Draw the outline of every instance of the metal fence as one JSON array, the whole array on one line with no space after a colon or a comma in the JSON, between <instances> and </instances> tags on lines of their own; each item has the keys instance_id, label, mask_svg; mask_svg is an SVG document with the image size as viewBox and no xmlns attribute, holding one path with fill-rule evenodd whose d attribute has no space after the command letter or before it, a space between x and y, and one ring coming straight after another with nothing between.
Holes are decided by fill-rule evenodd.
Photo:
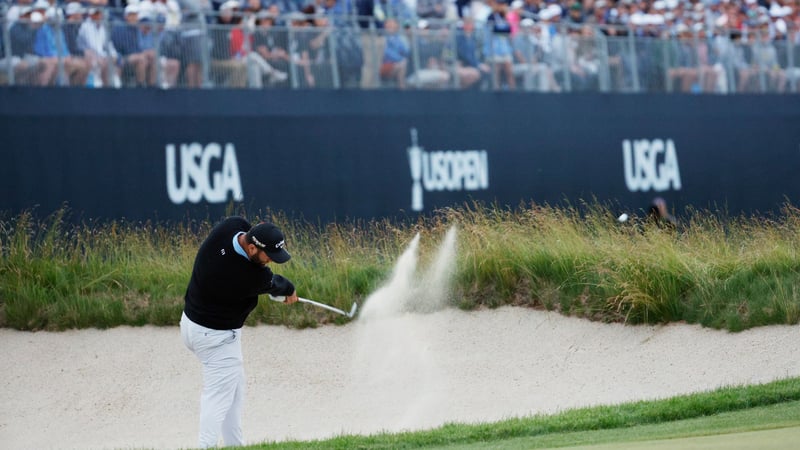
<instances>
[{"instance_id":1,"label":"metal fence","mask_svg":"<svg viewBox=\"0 0 800 450\"><path fill-rule=\"evenodd\" d=\"M404 21L377 27L374 22L351 17L331 23L328 18L297 15L278 18L237 16L231 24L216 20L171 25L151 20L125 22L123 16L106 12L96 17L27 15L15 21L0 20L0 85L105 87L321 89L447 89L516 90L547 92L679 92L724 94L743 93L797 93L800 89L800 47L789 40L771 40L767 34L706 34L704 29L666 38L642 36L633 28L535 23L520 27L515 35L494 34L481 27L452 21Z\"/></svg>"}]
</instances>

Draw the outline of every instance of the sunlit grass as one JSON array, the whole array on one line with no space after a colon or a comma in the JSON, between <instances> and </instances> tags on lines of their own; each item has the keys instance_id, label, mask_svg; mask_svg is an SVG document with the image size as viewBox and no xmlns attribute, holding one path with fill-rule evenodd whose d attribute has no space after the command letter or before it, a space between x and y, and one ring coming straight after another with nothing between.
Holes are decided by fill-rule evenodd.
<instances>
[{"instance_id":1,"label":"sunlit grass","mask_svg":"<svg viewBox=\"0 0 800 450\"><path fill-rule=\"evenodd\" d=\"M245 447L250 449L396 449L431 448L530 448L559 447L606 442L613 443L705 435L800 425L800 379L793 378L760 385L722 388L712 391L663 399L575 409L555 414L515 418L493 423L473 424L449 424L432 430L400 433L381 433L369 436L345 435L329 439L314 441L267 443Z\"/></svg>"},{"instance_id":2,"label":"sunlit grass","mask_svg":"<svg viewBox=\"0 0 800 450\"><path fill-rule=\"evenodd\" d=\"M698 210L677 231L661 230L636 217L621 225L610 211L599 204L566 209L537 205L506 209L474 204L436 212L433 216L404 224L384 221L338 223L316 226L275 215L268 217L284 229L293 259L272 269L294 281L300 295L348 310L353 301L362 302L389 274L398 256L417 232L421 233L421 267L432 257L450 225L458 226L458 252L453 305L466 309L511 304L547 309L600 321L637 323L690 322L734 331L769 324L795 324L800 320L800 259L800 212L788 206L779 217L768 219L754 217L722 218ZM24 329L57 329L149 324L174 325L179 320L184 294L198 246L213 224L207 221L172 224L125 222L72 224L63 209L44 220L35 220L29 212L0 222L0 326ZM304 327L330 322L344 323L346 319L304 304L289 308L264 300L250 317L248 324L265 323Z\"/></svg>"}]
</instances>

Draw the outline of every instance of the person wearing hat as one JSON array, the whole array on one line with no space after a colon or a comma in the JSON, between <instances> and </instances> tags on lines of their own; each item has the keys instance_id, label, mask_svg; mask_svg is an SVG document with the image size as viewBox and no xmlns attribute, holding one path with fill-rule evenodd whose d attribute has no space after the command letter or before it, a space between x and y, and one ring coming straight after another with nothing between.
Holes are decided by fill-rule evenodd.
<instances>
[{"instance_id":1,"label":"person wearing hat","mask_svg":"<svg viewBox=\"0 0 800 450\"><path fill-rule=\"evenodd\" d=\"M242 343L242 331L245 320L257 304L259 295L287 296L284 303L290 304L298 301L294 285L285 277L273 273L268 264L272 262L280 264L287 262L291 257L286 248L284 233L275 225L266 221L253 226L242 217L228 217L214 227L199 248L185 295L185 304L180 323L181 334L184 345L197 356L202 365L203 385L200 404L199 448L217 447L220 434L226 446L241 446L244 442L241 423L246 383L243 366Z\"/></svg>"},{"instance_id":2,"label":"person wearing hat","mask_svg":"<svg viewBox=\"0 0 800 450\"><path fill-rule=\"evenodd\" d=\"M12 23L8 31L12 58L16 57L18 61L15 65L15 73L17 81L21 84L44 85L56 68L52 60L45 60L35 54L34 45L38 31L41 27L44 17L40 12L34 10L30 7L24 7L19 10L19 18Z\"/></svg>"},{"instance_id":3,"label":"person wearing hat","mask_svg":"<svg viewBox=\"0 0 800 450\"><path fill-rule=\"evenodd\" d=\"M216 26L209 28L209 35L212 41L211 50L211 76L216 85L238 88L246 87L248 74L246 61L243 57L243 51L244 35L241 23L242 19L240 4L237 0L228 0L220 6Z\"/></svg>"},{"instance_id":4,"label":"person wearing hat","mask_svg":"<svg viewBox=\"0 0 800 450\"><path fill-rule=\"evenodd\" d=\"M133 73L136 87L145 87L148 83L148 76L155 63L155 53L144 51L141 40L142 30L139 24L139 4L128 4L124 10L124 23L115 23L112 29L111 36L112 41L120 56L120 63L123 73Z\"/></svg>"},{"instance_id":5,"label":"person wearing hat","mask_svg":"<svg viewBox=\"0 0 800 450\"><path fill-rule=\"evenodd\" d=\"M58 75L59 58L61 61L64 79L59 83L75 86L83 86L86 82L90 67L88 61L81 56L73 56L66 44L67 41L64 28L51 25L51 21L45 21L37 31L34 46L35 54L40 57L46 68L40 75L42 85L53 85ZM46 15L50 5L44 0L34 3L35 14Z\"/></svg>"},{"instance_id":6,"label":"person wearing hat","mask_svg":"<svg viewBox=\"0 0 800 450\"><path fill-rule=\"evenodd\" d=\"M96 86L106 86L117 85L119 80L119 69L116 64L117 52L107 30L105 22L105 11L101 8L94 6L90 6L87 11L89 19L84 21L81 25L78 32L78 46L83 49L85 58L89 61L92 68L90 74Z\"/></svg>"}]
</instances>

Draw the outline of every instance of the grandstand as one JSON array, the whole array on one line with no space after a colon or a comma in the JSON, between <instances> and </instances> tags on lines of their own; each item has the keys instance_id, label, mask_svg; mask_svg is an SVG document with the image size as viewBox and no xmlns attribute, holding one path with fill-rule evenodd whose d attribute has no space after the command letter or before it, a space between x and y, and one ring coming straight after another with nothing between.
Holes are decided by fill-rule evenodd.
<instances>
[{"instance_id":1,"label":"grandstand","mask_svg":"<svg viewBox=\"0 0 800 450\"><path fill-rule=\"evenodd\" d=\"M367 89L416 89L560 92L671 93L798 93L800 89L800 0L516 0L512 2L447 0L200 0L92 0L86 3L37 0L0 1L0 85L127 88Z\"/></svg>"}]
</instances>

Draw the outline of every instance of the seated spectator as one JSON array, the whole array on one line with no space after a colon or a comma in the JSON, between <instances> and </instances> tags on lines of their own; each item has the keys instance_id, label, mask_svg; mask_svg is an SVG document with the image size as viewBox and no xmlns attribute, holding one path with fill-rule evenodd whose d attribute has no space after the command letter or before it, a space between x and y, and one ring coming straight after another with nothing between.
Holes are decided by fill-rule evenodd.
<instances>
[{"instance_id":1,"label":"seated spectator","mask_svg":"<svg viewBox=\"0 0 800 450\"><path fill-rule=\"evenodd\" d=\"M10 71L15 82L18 82L25 77L26 72L29 70L29 63L23 60L22 57L14 55L9 52L7 54L4 38L5 33L0 32L0 84L7 84L12 81L8 78ZM11 46L11 42L9 42L9 46Z\"/></svg>"},{"instance_id":2,"label":"seated spectator","mask_svg":"<svg viewBox=\"0 0 800 450\"><path fill-rule=\"evenodd\" d=\"M571 40L570 51L570 67L572 90L577 91L597 90L599 86L599 77L600 61L596 52L596 44L591 27L584 26L579 29L573 28L569 36Z\"/></svg>"},{"instance_id":3,"label":"seated spectator","mask_svg":"<svg viewBox=\"0 0 800 450\"><path fill-rule=\"evenodd\" d=\"M16 0L13 4L9 6L6 12L5 16L6 22L9 26L15 22L22 17L24 11L28 11L29 15L32 12L30 8L33 4L34 0Z\"/></svg>"},{"instance_id":4,"label":"seated spectator","mask_svg":"<svg viewBox=\"0 0 800 450\"><path fill-rule=\"evenodd\" d=\"M72 56L66 44L66 37L62 28L55 29L50 23L45 21L37 31L34 44L34 51L45 63L45 69L40 73L42 85L51 85L55 83L58 72L58 58L62 60L64 78L63 83L74 86L85 86L90 64L82 57ZM37 1L34 9L41 13L49 8L49 3Z\"/></svg>"},{"instance_id":5,"label":"seated spectator","mask_svg":"<svg viewBox=\"0 0 800 450\"><path fill-rule=\"evenodd\" d=\"M145 51L140 40L141 34L139 27L139 9L137 4L129 4L124 10L124 23L114 23L112 30L112 42L118 52L123 78L125 78L125 74L132 73L136 87L144 87L148 85L148 73L155 70L155 53Z\"/></svg>"},{"instance_id":6,"label":"seated spectator","mask_svg":"<svg viewBox=\"0 0 800 450\"><path fill-rule=\"evenodd\" d=\"M249 86L255 88L263 88L263 77L268 76L270 85L286 81L288 77L287 73L276 68L269 61L273 56L269 47L270 41L270 37L269 30L272 26L273 17L266 11L260 11L257 15L256 19L257 29L252 37L250 46L254 49L247 54Z\"/></svg>"},{"instance_id":7,"label":"seated spectator","mask_svg":"<svg viewBox=\"0 0 800 450\"><path fill-rule=\"evenodd\" d=\"M459 78L459 87L466 89L477 86L479 81L483 79L491 73L491 68L486 64L482 62L479 48L478 37L476 36L474 19L470 17L464 17L456 35L456 50L457 66L456 70Z\"/></svg>"},{"instance_id":8,"label":"seated spectator","mask_svg":"<svg viewBox=\"0 0 800 450\"><path fill-rule=\"evenodd\" d=\"M418 24L416 40L416 47L412 48L412 52L417 51L416 59L411 60L420 64L408 78L407 83L419 88L445 88L450 81L451 76L443 56L448 56L445 51L449 42L449 31L445 28L431 29L426 20L422 19Z\"/></svg>"},{"instance_id":9,"label":"seated spectator","mask_svg":"<svg viewBox=\"0 0 800 450\"><path fill-rule=\"evenodd\" d=\"M382 80L390 80L396 82L397 87L404 90L406 86L405 82L410 51L406 37L399 32L400 28L399 25L395 19L390 18L384 23L385 35L385 46L379 73Z\"/></svg>"},{"instance_id":10,"label":"seated spectator","mask_svg":"<svg viewBox=\"0 0 800 450\"><path fill-rule=\"evenodd\" d=\"M561 90L554 76L553 70L547 65L543 63L542 37L543 29L530 18L526 18L521 21L520 33L512 39L512 43L514 54L514 61L513 70L515 77L521 77L525 90L534 90L542 92L557 92Z\"/></svg>"},{"instance_id":11,"label":"seated spectator","mask_svg":"<svg viewBox=\"0 0 800 450\"><path fill-rule=\"evenodd\" d=\"M119 71L116 65L117 51L107 33L104 21L104 10L92 6L88 10L89 19L84 21L78 31L78 45L84 52L84 57L90 62L90 76L94 80L95 86L120 86Z\"/></svg>"},{"instance_id":12,"label":"seated spectator","mask_svg":"<svg viewBox=\"0 0 800 450\"><path fill-rule=\"evenodd\" d=\"M311 41L315 35L312 29L313 23L306 15L300 12L288 14L287 19L289 23L289 45L291 62L294 66L293 79L294 86L304 88L312 88L316 86L316 80L312 66L312 54ZM298 68L302 73L297 73Z\"/></svg>"},{"instance_id":13,"label":"seated spectator","mask_svg":"<svg viewBox=\"0 0 800 450\"><path fill-rule=\"evenodd\" d=\"M180 61L176 58L171 56L175 54L174 47L176 43L174 34L166 31L164 24L166 16L158 16L154 24L150 14L144 14L139 17L139 42L141 50L153 61L150 65L147 82L150 87L158 85L162 88L176 87L180 69ZM162 77L159 81L159 71Z\"/></svg>"},{"instance_id":14,"label":"seated spectator","mask_svg":"<svg viewBox=\"0 0 800 450\"><path fill-rule=\"evenodd\" d=\"M288 33L284 28L275 28L275 17L270 11L262 11L257 16L256 27L253 46L256 53L278 72L286 74L289 68L289 54L287 50L288 44ZM270 75L270 83L276 83L285 81L285 76L276 75L274 78Z\"/></svg>"},{"instance_id":15,"label":"seated spectator","mask_svg":"<svg viewBox=\"0 0 800 450\"><path fill-rule=\"evenodd\" d=\"M748 79L743 82L743 88L753 91L764 92L776 92L780 93L785 92L786 86L786 75L779 62L776 48L770 37L768 29L765 28L756 32L752 46L752 69L747 73L751 78L755 77L759 79L757 83L753 83L758 87L754 88L747 84Z\"/></svg>"},{"instance_id":16,"label":"seated spectator","mask_svg":"<svg viewBox=\"0 0 800 450\"><path fill-rule=\"evenodd\" d=\"M44 16L38 11L34 12L29 6L19 10L19 18L10 27L9 34L12 57L20 58L17 66L19 79L14 81L19 84L45 86L49 81L57 67L57 60L50 60L41 58L35 54L34 45L37 33L44 20Z\"/></svg>"},{"instance_id":17,"label":"seated spectator","mask_svg":"<svg viewBox=\"0 0 800 450\"><path fill-rule=\"evenodd\" d=\"M65 22L63 25L64 35L66 42L67 49L71 55L83 57L83 52L78 43L78 35L79 29L85 17L85 10L79 1L71 1L65 5Z\"/></svg>"},{"instance_id":18,"label":"seated spectator","mask_svg":"<svg viewBox=\"0 0 800 450\"><path fill-rule=\"evenodd\" d=\"M247 80L247 66L244 52L242 46L244 40L239 11L239 3L235 0L228 0L220 6L219 15L216 25L209 27L209 35L212 41L211 56L212 79L217 86L224 86L241 88L246 86Z\"/></svg>"}]
</instances>

